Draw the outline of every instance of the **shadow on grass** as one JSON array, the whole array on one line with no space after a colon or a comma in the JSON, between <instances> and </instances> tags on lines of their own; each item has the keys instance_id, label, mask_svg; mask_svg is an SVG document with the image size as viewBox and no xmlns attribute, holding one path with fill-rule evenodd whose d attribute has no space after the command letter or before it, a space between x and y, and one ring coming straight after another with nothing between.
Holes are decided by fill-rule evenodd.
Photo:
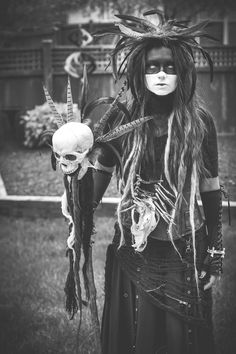
<instances>
[{"instance_id":1,"label":"shadow on grass","mask_svg":"<svg viewBox=\"0 0 236 354\"><path fill-rule=\"evenodd\" d=\"M14 219L1 217L0 254L1 258L0 323L0 352L6 354L75 354L78 318L72 321L68 320L64 307L64 284L68 268L68 264L65 254L65 242L67 235L67 223L61 218L52 220L40 219L31 220L27 219ZM227 250L224 275L221 281L214 290L214 317L216 340L219 354L233 354L236 346L236 304L234 300L236 289L236 246L232 229L225 227L225 246ZM97 292L99 314L101 318L103 302L103 288L105 253L107 244L111 240L114 220L110 218L100 218L96 221L97 233L95 237L94 254L94 264ZM96 348L93 347L91 332L91 326L84 310L84 320L79 347L79 353L83 354L96 353Z\"/></svg>"}]
</instances>

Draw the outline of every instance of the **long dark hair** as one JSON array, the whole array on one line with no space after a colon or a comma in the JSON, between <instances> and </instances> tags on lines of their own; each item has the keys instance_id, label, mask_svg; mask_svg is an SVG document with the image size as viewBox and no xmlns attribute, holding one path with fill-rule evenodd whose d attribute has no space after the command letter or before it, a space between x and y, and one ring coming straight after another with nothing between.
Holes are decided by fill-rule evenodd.
<instances>
[{"instance_id":1,"label":"long dark hair","mask_svg":"<svg viewBox=\"0 0 236 354\"><path fill-rule=\"evenodd\" d=\"M165 43L155 40L150 40L148 43L140 44L140 48L136 48L136 55L131 57L133 58L127 62L127 77L129 88L131 93L129 105L130 105L132 121L146 114L148 109L151 114L163 114L163 102L165 102L164 110L167 115L168 123L168 134L164 156L164 171L165 177L174 193L176 197L176 201L168 231L172 242L175 248L172 235L172 231L174 220L176 210L180 207L182 199L184 187L188 173L191 177L190 205L189 203L190 219L192 229L194 250L195 250L194 211L195 198L197 190L198 180L206 172L204 168L201 147L206 128L203 119L203 110L200 106L198 99L195 93L196 83L196 69L194 63L193 53L188 51L183 45L181 46L174 43ZM150 163L155 165L154 147L155 128L153 125L153 121L149 121L140 128L124 136L123 141L123 157L124 173L121 177L120 186L122 193L121 201L118 207L118 218L122 228L122 211L130 207L130 198L132 199L136 175L139 171L141 161L145 160ZM149 106L152 96L145 86L144 80L146 55L147 51L154 47L161 47L164 45L171 49L177 77L177 87L171 97L161 97L156 99L156 104L152 113ZM121 236L121 244L125 241Z\"/></svg>"}]
</instances>

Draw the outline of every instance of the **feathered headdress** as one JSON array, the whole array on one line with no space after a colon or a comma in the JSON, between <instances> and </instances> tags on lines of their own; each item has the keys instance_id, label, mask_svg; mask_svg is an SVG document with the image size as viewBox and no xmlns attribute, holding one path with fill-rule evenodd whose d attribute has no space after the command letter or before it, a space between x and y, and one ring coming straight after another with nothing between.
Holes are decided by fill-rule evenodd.
<instances>
[{"instance_id":1,"label":"feathered headdress","mask_svg":"<svg viewBox=\"0 0 236 354\"><path fill-rule=\"evenodd\" d=\"M126 70L127 72L128 83L134 96L137 100L137 90L134 86L134 84L130 78L132 78L140 65L139 60L143 53L143 50L152 43L171 48L173 55L175 61L177 56L180 51L176 52L175 48L180 49L184 58L189 58L188 60L194 67L194 51L199 50L209 65L212 79L213 73L213 63L209 54L198 42L195 38L205 37L215 39L203 31L208 22L207 20L194 25L188 26L186 22L167 18L162 12L155 10L144 12L144 16L156 15L158 20L155 24L146 18L140 18L128 15L116 15L121 21L116 23L107 29L96 33L96 36L109 35L118 35L120 38L111 54L111 62L113 74L116 79L120 79ZM196 78L194 73L192 91L194 91Z\"/></svg>"}]
</instances>

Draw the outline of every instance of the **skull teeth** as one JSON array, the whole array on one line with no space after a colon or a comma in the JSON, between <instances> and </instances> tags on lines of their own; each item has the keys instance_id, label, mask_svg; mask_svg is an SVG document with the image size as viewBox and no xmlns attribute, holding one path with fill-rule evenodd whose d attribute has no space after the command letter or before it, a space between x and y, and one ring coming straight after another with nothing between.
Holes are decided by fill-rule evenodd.
<instances>
[{"instance_id":1,"label":"skull teeth","mask_svg":"<svg viewBox=\"0 0 236 354\"><path fill-rule=\"evenodd\" d=\"M72 169L66 171L64 170L63 169L61 165L60 167L63 172L63 173L69 175L67 174L71 174L78 170L81 166L80 165Z\"/></svg>"}]
</instances>

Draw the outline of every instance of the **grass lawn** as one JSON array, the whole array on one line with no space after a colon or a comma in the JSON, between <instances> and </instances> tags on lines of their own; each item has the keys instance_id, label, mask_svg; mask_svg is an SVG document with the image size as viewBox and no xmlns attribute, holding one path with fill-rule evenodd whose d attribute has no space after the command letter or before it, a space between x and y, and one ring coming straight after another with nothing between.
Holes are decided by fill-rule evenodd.
<instances>
[{"instance_id":1,"label":"grass lawn","mask_svg":"<svg viewBox=\"0 0 236 354\"><path fill-rule=\"evenodd\" d=\"M1 266L0 315L0 353L5 354L44 354L48 353L63 354L75 353L76 338L78 323L78 316L73 321L69 320L64 308L64 286L68 268L68 260L65 256L65 249L67 234L67 223L61 218L51 220L41 219L30 220L21 218L17 219L0 217L1 228L0 247ZM94 266L96 275L97 300L100 318L103 304L103 285L105 254L109 236L107 232L112 230L114 221L106 219L99 223L99 231L96 236L94 248ZM94 353L89 335L90 330L86 325L82 329L80 348L80 353ZM86 309L84 315L86 323Z\"/></svg>"},{"instance_id":2,"label":"grass lawn","mask_svg":"<svg viewBox=\"0 0 236 354\"><path fill-rule=\"evenodd\" d=\"M67 235L67 223L61 218L49 220L45 219L33 219L0 217L1 228L0 245L1 268L0 313L0 352L4 354L75 354L76 332L79 318L69 322L64 309L64 283L68 268L68 264L65 254L65 242ZM236 286L236 245L232 228L224 225L224 244L227 250L227 256L225 260L224 275L214 290L214 320L218 351L218 354L234 354L236 346L236 304L235 300ZM104 266L106 247L111 238L114 220L110 218L103 217L95 220L97 228L94 247L94 263L99 313L101 317L104 296L103 289ZM79 353L83 354L96 353L92 348L89 328L84 327Z\"/></svg>"}]
</instances>

